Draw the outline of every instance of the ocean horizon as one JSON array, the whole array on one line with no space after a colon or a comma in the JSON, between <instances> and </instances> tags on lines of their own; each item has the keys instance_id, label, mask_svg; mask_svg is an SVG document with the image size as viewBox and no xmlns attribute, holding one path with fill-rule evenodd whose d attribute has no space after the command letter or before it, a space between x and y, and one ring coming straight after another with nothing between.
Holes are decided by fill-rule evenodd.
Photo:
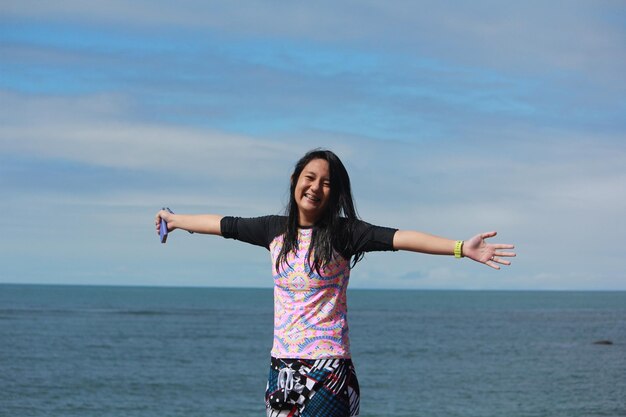
<instances>
[{"instance_id":1,"label":"ocean horizon","mask_svg":"<svg viewBox=\"0 0 626 417\"><path fill-rule=\"evenodd\" d=\"M263 400L273 331L272 288L222 288L206 287L0 284L0 416L265 416ZM545 416L556 417L626 416L626 291L427 290L348 289L349 318L352 353L362 392L361 416Z\"/></svg>"}]
</instances>

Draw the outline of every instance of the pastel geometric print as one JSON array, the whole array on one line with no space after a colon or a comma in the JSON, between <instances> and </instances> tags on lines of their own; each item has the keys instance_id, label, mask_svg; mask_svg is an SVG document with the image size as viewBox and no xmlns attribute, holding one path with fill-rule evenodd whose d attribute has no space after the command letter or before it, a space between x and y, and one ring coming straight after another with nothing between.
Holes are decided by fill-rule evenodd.
<instances>
[{"instance_id":1,"label":"pastel geometric print","mask_svg":"<svg viewBox=\"0 0 626 417\"><path fill-rule=\"evenodd\" d=\"M276 237L270 245L274 283L274 319L275 323L272 356L282 358L320 359L329 358L350 358L350 350L348 334L346 292L350 274L349 261L337 253L333 262L321 269L319 274L311 268L307 259L307 253L311 243L312 229L299 229L299 244L297 252L288 254L286 263L276 270L275 263L283 244L282 236Z\"/></svg>"}]
</instances>

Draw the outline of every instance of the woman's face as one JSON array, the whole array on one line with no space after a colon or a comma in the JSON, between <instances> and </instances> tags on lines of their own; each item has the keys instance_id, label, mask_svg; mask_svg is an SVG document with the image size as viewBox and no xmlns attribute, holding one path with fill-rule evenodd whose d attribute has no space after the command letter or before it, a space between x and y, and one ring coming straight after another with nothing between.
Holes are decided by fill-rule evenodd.
<instances>
[{"instance_id":1,"label":"woman's face","mask_svg":"<svg viewBox=\"0 0 626 417\"><path fill-rule=\"evenodd\" d=\"M312 159L304 168L300 174L295 187L294 196L299 212L299 224L302 226L310 226L316 223L322 215L328 204L330 197L330 178L329 165L327 161L323 159Z\"/></svg>"}]
</instances>

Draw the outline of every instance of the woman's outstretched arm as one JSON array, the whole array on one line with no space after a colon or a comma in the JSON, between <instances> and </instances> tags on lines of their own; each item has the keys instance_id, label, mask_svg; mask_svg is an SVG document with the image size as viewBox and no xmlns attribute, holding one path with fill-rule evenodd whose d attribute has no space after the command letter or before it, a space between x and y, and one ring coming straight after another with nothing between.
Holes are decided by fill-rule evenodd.
<instances>
[{"instance_id":1,"label":"woman's outstretched arm","mask_svg":"<svg viewBox=\"0 0 626 417\"><path fill-rule=\"evenodd\" d=\"M496 236L497 233L495 232L482 233L475 236L468 240L463 242L462 247L461 255L469 258L473 260L487 265L495 269L500 269L499 265L510 265L511 262L503 258L516 256L515 252L501 251L504 249L514 249L514 245L508 244L491 244L486 242L486 239ZM394 249L399 250L404 250L423 253L443 255L454 255L456 241L420 232L407 230L398 230L395 234L393 240Z\"/></svg>"},{"instance_id":2,"label":"woman's outstretched arm","mask_svg":"<svg viewBox=\"0 0 626 417\"><path fill-rule=\"evenodd\" d=\"M167 222L168 233L176 229L182 229L190 232L217 235L221 235L221 230L220 223L223 216L219 215L209 214L190 215L186 214L175 214L165 210L161 210L156 214L155 221L156 231L158 235L160 231L161 218Z\"/></svg>"}]
</instances>

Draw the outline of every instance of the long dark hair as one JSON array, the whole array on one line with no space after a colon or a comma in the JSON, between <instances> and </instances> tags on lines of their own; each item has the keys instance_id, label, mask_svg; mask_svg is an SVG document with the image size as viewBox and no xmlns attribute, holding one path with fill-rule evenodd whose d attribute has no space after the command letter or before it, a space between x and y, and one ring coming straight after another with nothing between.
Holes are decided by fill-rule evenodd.
<instances>
[{"instance_id":1,"label":"long dark hair","mask_svg":"<svg viewBox=\"0 0 626 417\"><path fill-rule=\"evenodd\" d=\"M286 264L288 254L298 250L298 242L299 212L295 197L295 188L301 173L307 164L313 160L320 159L327 161L329 166L330 180L330 193L328 205L314 226L307 258L310 266L319 274L321 269L333 260L336 251L348 260L353 256L351 267L363 257L363 252L355 253L352 243L351 235L358 217L353 200L349 176L343 164L337 155L330 150L320 149L315 149L306 153L296 164L291 179L289 202L286 209L287 220L283 237L283 245L276 261L276 271L280 271L281 266ZM313 259L311 263L311 255L313 255Z\"/></svg>"}]
</instances>

